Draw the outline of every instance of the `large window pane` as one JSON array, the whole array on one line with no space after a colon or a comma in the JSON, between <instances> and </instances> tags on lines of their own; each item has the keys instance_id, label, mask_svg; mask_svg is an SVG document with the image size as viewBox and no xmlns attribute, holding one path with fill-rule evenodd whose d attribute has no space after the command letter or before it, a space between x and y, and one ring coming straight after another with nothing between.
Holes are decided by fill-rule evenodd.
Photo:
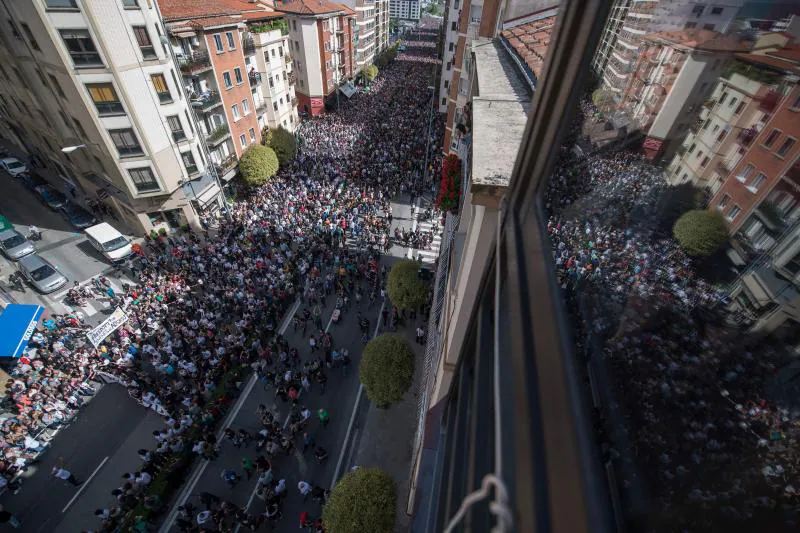
<instances>
[{"instance_id":1,"label":"large window pane","mask_svg":"<svg viewBox=\"0 0 800 533\"><path fill-rule=\"evenodd\" d=\"M142 167L144 168L130 169L129 174L138 192L143 193L159 191L161 188L154 176L151 169L148 167Z\"/></svg>"},{"instance_id":2,"label":"large window pane","mask_svg":"<svg viewBox=\"0 0 800 533\"><path fill-rule=\"evenodd\" d=\"M118 130L109 130L109 133L121 157L130 156L141 155L143 152L136 136L132 129L120 129Z\"/></svg>"},{"instance_id":3,"label":"large window pane","mask_svg":"<svg viewBox=\"0 0 800 533\"><path fill-rule=\"evenodd\" d=\"M76 67L91 66L101 66L103 63L88 31L89 30L60 30L60 33L67 49Z\"/></svg>"},{"instance_id":4,"label":"large window pane","mask_svg":"<svg viewBox=\"0 0 800 533\"><path fill-rule=\"evenodd\" d=\"M123 107L114 89L113 84L109 83L104 83L100 84L87 84L86 86L93 101L100 115L107 115L120 114L124 113Z\"/></svg>"}]
</instances>

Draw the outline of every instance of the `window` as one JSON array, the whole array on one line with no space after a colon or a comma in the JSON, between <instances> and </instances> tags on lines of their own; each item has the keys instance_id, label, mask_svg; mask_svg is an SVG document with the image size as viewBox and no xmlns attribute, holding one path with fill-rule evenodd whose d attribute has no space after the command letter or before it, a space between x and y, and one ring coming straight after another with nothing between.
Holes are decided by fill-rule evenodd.
<instances>
[{"instance_id":1,"label":"window","mask_svg":"<svg viewBox=\"0 0 800 533\"><path fill-rule=\"evenodd\" d=\"M57 79L51 74L48 74L51 84L54 88L57 95L62 98L66 98L62 88L61 87Z\"/></svg>"},{"instance_id":2,"label":"window","mask_svg":"<svg viewBox=\"0 0 800 533\"><path fill-rule=\"evenodd\" d=\"M723 92L721 95L718 103L721 105L724 103L727 98L728 94L727 92Z\"/></svg>"},{"instance_id":3,"label":"window","mask_svg":"<svg viewBox=\"0 0 800 533\"><path fill-rule=\"evenodd\" d=\"M293 30L296 31L297 31L296 19L292 21Z\"/></svg>"},{"instance_id":4,"label":"window","mask_svg":"<svg viewBox=\"0 0 800 533\"><path fill-rule=\"evenodd\" d=\"M234 120L239 120L241 117L238 104L234 104L231 108L232 112L232 117L233 115Z\"/></svg>"},{"instance_id":5,"label":"window","mask_svg":"<svg viewBox=\"0 0 800 533\"><path fill-rule=\"evenodd\" d=\"M760 172L754 177L752 182L748 188L753 192L756 192L766 179L766 176Z\"/></svg>"},{"instance_id":6,"label":"window","mask_svg":"<svg viewBox=\"0 0 800 533\"><path fill-rule=\"evenodd\" d=\"M188 151L180 154L184 165L187 171L190 176L198 172L198 168L195 161L192 151Z\"/></svg>"},{"instance_id":7,"label":"window","mask_svg":"<svg viewBox=\"0 0 800 533\"><path fill-rule=\"evenodd\" d=\"M698 23L694 22L687 22L684 27L686 28L684 29L692 29L696 27Z\"/></svg>"},{"instance_id":8,"label":"window","mask_svg":"<svg viewBox=\"0 0 800 533\"><path fill-rule=\"evenodd\" d=\"M273 110L277 112L278 110L278 106L277 102L273 101Z\"/></svg>"},{"instance_id":9,"label":"window","mask_svg":"<svg viewBox=\"0 0 800 533\"><path fill-rule=\"evenodd\" d=\"M684 174L683 174L681 179L683 180L681 181L686 181L688 178L688 173L684 172Z\"/></svg>"},{"instance_id":10,"label":"window","mask_svg":"<svg viewBox=\"0 0 800 533\"><path fill-rule=\"evenodd\" d=\"M133 29L135 36L143 57L145 60L152 59L157 59L157 55L153 46L148 32L146 26L134 26Z\"/></svg>"},{"instance_id":11,"label":"window","mask_svg":"<svg viewBox=\"0 0 800 533\"><path fill-rule=\"evenodd\" d=\"M227 72L223 72L223 81L226 88L226 89L230 89L233 85L231 79L230 73L226 71Z\"/></svg>"},{"instance_id":12,"label":"window","mask_svg":"<svg viewBox=\"0 0 800 533\"><path fill-rule=\"evenodd\" d=\"M711 31L713 31L715 27L715 24L704 24L703 27L703 29Z\"/></svg>"},{"instance_id":13,"label":"window","mask_svg":"<svg viewBox=\"0 0 800 533\"><path fill-rule=\"evenodd\" d=\"M718 15L722 14L724 8L720 7L712 7L711 11L711 15Z\"/></svg>"},{"instance_id":14,"label":"window","mask_svg":"<svg viewBox=\"0 0 800 533\"><path fill-rule=\"evenodd\" d=\"M773 129L763 143L765 147L769 148L777 139L780 135L780 131L776 129Z\"/></svg>"},{"instance_id":15,"label":"window","mask_svg":"<svg viewBox=\"0 0 800 533\"><path fill-rule=\"evenodd\" d=\"M159 191L160 187L155 178L150 167L143 167L141 168L129 169L129 174L138 192L143 193Z\"/></svg>"},{"instance_id":16,"label":"window","mask_svg":"<svg viewBox=\"0 0 800 533\"><path fill-rule=\"evenodd\" d=\"M271 57L275 58L276 56L276 51L273 47L270 51L271 55Z\"/></svg>"},{"instance_id":17,"label":"window","mask_svg":"<svg viewBox=\"0 0 800 533\"><path fill-rule=\"evenodd\" d=\"M448 46L448 51L452 52L454 49L454 43L452 42L450 42Z\"/></svg>"},{"instance_id":18,"label":"window","mask_svg":"<svg viewBox=\"0 0 800 533\"><path fill-rule=\"evenodd\" d=\"M743 100L742 102L739 103L735 111L734 112L735 115L740 115L743 110L746 104Z\"/></svg>"},{"instance_id":19,"label":"window","mask_svg":"<svg viewBox=\"0 0 800 533\"><path fill-rule=\"evenodd\" d=\"M738 101L738 98L734 97L729 101L728 106L729 108L734 106Z\"/></svg>"},{"instance_id":20,"label":"window","mask_svg":"<svg viewBox=\"0 0 800 533\"><path fill-rule=\"evenodd\" d=\"M242 106L242 110L244 114L244 115L248 115L250 112L249 100L245 99L241 101Z\"/></svg>"},{"instance_id":21,"label":"window","mask_svg":"<svg viewBox=\"0 0 800 533\"><path fill-rule=\"evenodd\" d=\"M216 51L219 53L223 52L224 50L223 42L221 37L220 34L214 34L213 37L214 38Z\"/></svg>"},{"instance_id":22,"label":"window","mask_svg":"<svg viewBox=\"0 0 800 533\"><path fill-rule=\"evenodd\" d=\"M700 149L697 153L696 158L699 159L701 158L704 152L701 150Z\"/></svg>"},{"instance_id":23,"label":"window","mask_svg":"<svg viewBox=\"0 0 800 533\"><path fill-rule=\"evenodd\" d=\"M795 143L795 139L787 138L783 143L776 153L780 157L785 157L787 153L791 150Z\"/></svg>"},{"instance_id":24,"label":"window","mask_svg":"<svg viewBox=\"0 0 800 533\"><path fill-rule=\"evenodd\" d=\"M696 143L692 143L687 151L688 154L692 154L696 147Z\"/></svg>"},{"instance_id":25,"label":"window","mask_svg":"<svg viewBox=\"0 0 800 533\"><path fill-rule=\"evenodd\" d=\"M233 34L233 32L226 32L226 37L229 49L231 50L235 50L235 42Z\"/></svg>"},{"instance_id":26,"label":"window","mask_svg":"<svg viewBox=\"0 0 800 533\"><path fill-rule=\"evenodd\" d=\"M729 203L730 199L730 197L728 194L724 194L720 200L717 206L721 209L725 208Z\"/></svg>"},{"instance_id":27,"label":"window","mask_svg":"<svg viewBox=\"0 0 800 533\"><path fill-rule=\"evenodd\" d=\"M119 129L115 130L109 130L109 134L121 157L139 155L143 153L135 134L132 129Z\"/></svg>"},{"instance_id":28,"label":"window","mask_svg":"<svg viewBox=\"0 0 800 533\"><path fill-rule=\"evenodd\" d=\"M274 81L272 75L270 75L268 79L268 83L270 88L273 88L274 86Z\"/></svg>"},{"instance_id":29,"label":"window","mask_svg":"<svg viewBox=\"0 0 800 533\"><path fill-rule=\"evenodd\" d=\"M444 96L441 100L441 105L446 105L447 103L447 98L445 97Z\"/></svg>"},{"instance_id":30,"label":"window","mask_svg":"<svg viewBox=\"0 0 800 533\"><path fill-rule=\"evenodd\" d=\"M77 6L75 0L46 0L46 5L48 8L61 9L77 9Z\"/></svg>"},{"instance_id":31,"label":"window","mask_svg":"<svg viewBox=\"0 0 800 533\"><path fill-rule=\"evenodd\" d=\"M37 51L41 51L41 50L30 28L26 23L22 22L21 25L23 31L30 42L32 48Z\"/></svg>"},{"instance_id":32,"label":"window","mask_svg":"<svg viewBox=\"0 0 800 533\"><path fill-rule=\"evenodd\" d=\"M299 51L300 49L299 41L296 40L294 41L295 45L295 49Z\"/></svg>"},{"instance_id":33,"label":"window","mask_svg":"<svg viewBox=\"0 0 800 533\"><path fill-rule=\"evenodd\" d=\"M129 8L139 8L138 1L139 0L122 0L122 3L124 7Z\"/></svg>"},{"instance_id":34,"label":"window","mask_svg":"<svg viewBox=\"0 0 800 533\"><path fill-rule=\"evenodd\" d=\"M174 115L166 117L170 130L171 130L174 141L178 142L182 140L186 139L186 135L178 115Z\"/></svg>"},{"instance_id":35,"label":"window","mask_svg":"<svg viewBox=\"0 0 800 533\"><path fill-rule=\"evenodd\" d=\"M279 46L278 49L278 57L282 57L284 56L282 48L282 46Z\"/></svg>"},{"instance_id":36,"label":"window","mask_svg":"<svg viewBox=\"0 0 800 533\"><path fill-rule=\"evenodd\" d=\"M705 9L705 5L703 4L698 4L692 8L692 14L697 15L695 16L700 17L703 13Z\"/></svg>"},{"instance_id":37,"label":"window","mask_svg":"<svg viewBox=\"0 0 800 533\"><path fill-rule=\"evenodd\" d=\"M243 79L240 67L235 67L234 69L234 73L236 84L238 85L243 83Z\"/></svg>"},{"instance_id":38,"label":"window","mask_svg":"<svg viewBox=\"0 0 800 533\"><path fill-rule=\"evenodd\" d=\"M451 31L456 31L457 27L457 23L456 21L452 21L451 26Z\"/></svg>"},{"instance_id":39,"label":"window","mask_svg":"<svg viewBox=\"0 0 800 533\"><path fill-rule=\"evenodd\" d=\"M247 145L247 139L245 134L241 134L240 137L240 143L242 148L245 148Z\"/></svg>"},{"instance_id":40,"label":"window","mask_svg":"<svg viewBox=\"0 0 800 533\"><path fill-rule=\"evenodd\" d=\"M256 136L254 127L249 129L249 134L251 142L255 142L256 140Z\"/></svg>"},{"instance_id":41,"label":"window","mask_svg":"<svg viewBox=\"0 0 800 533\"><path fill-rule=\"evenodd\" d=\"M715 133L720 130L720 125L715 123L712 129L712 133Z\"/></svg>"},{"instance_id":42,"label":"window","mask_svg":"<svg viewBox=\"0 0 800 533\"><path fill-rule=\"evenodd\" d=\"M703 130L707 130L709 125L710 125L711 121L710 119L707 119L704 123L702 127Z\"/></svg>"},{"instance_id":43,"label":"window","mask_svg":"<svg viewBox=\"0 0 800 533\"><path fill-rule=\"evenodd\" d=\"M99 84L87 84L86 86L92 100L100 116L120 114L124 114L124 109L116 94L114 87L111 83L101 83Z\"/></svg>"},{"instance_id":44,"label":"window","mask_svg":"<svg viewBox=\"0 0 800 533\"><path fill-rule=\"evenodd\" d=\"M449 80L445 80L444 83L444 87L446 90L449 86Z\"/></svg>"},{"instance_id":45,"label":"window","mask_svg":"<svg viewBox=\"0 0 800 533\"><path fill-rule=\"evenodd\" d=\"M798 96L795 100L791 107L791 109L796 110L800 109L800 96Z\"/></svg>"},{"instance_id":46,"label":"window","mask_svg":"<svg viewBox=\"0 0 800 533\"><path fill-rule=\"evenodd\" d=\"M708 156L704 157L702 162L701 163L701 168L705 168L709 162L710 160Z\"/></svg>"},{"instance_id":47,"label":"window","mask_svg":"<svg viewBox=\"0 0 800 533\"><path fill-rule=\"evenodd\" d=\"M102 61L96 48L88 31L79 29L77 30L60 30L60 34L71 57L73 62L76 67L92 66L98 66L102 65Z\"/></svg>"},{"instance_id":48,"label":"window","mask_svg":"<svg viewBox=\"0 0 800 533\"><path fill-rule=\"evenodd\" d=\"M754 165L750 164L748 164L742 171L738 177L740 181L744 182L752 175L755 170L755 169Z\"/></svg>"},{"instance_id":49,"label":"window","mask_svg":"<svg viewBox=\"0 0 800 533\"><path fill-rule=\"evenodd\" d=\"M165 77L161 74L152 74L151 78L153 85L158 95L159 99L162 104L167 103L171 103L173 100L170 93Z\"/></svg>"},{"instance_id":50,"label":"window","mask_svg":"<svg viewBox=\"0 0 800 533\"><path fill-rule=\"evenodd\" d=\"M732 222L738 215L741 211L740 207L736 205L734 205L730 210L728 214L727 219Z\"/></svg>"}]
</instances>

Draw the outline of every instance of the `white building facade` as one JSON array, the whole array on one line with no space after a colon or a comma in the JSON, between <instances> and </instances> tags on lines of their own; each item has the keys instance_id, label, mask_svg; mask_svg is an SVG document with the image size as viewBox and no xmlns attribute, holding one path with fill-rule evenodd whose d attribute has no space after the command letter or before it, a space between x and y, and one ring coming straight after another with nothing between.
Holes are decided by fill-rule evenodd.
<instances>
[{"instance_id":1,"label":"white building facade","mask_svg":"<svg viewBox=\"0 0 800 533\"><path fill-rule=\"evenodd\" d=\"M213 175L206 173L208 157L197 135L189 105L179 82L181 75L161 37L165 34L156 8L152 3L85 0L78 5L74 0L46 0L34 2L5 2L7 16L14 31L6 40L4 64L16 73L4 83L5 100L18 99L27 102L25 113L5 115L11 126L24 123L24 129L16 128L26 151L39 155L53 172L52 184L73 195L79 203L97 199L112 207L123 226L139 234L154 229L200 224L200 218L221 208L221 194ZM60 148L69 146L81 146L66 157Z\"/></svg>"},{"instance_id":2,"label":"white building facade","mask_svg":"<svg viewBox=\"0 0 800 533\"><path fill-rule=\"evenodd\" d=\"M392 19L406 20L419 21L421 13L420 4L418 0L389 0L389 14Z\"/></svg>"}]
</instances>

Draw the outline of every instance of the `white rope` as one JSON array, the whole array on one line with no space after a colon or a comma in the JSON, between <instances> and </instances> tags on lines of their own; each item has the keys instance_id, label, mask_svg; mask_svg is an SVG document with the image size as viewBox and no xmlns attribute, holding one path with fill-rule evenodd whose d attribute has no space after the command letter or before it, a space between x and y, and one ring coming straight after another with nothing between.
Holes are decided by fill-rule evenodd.
<instances>
[{"instance_id":1,"label":"white rope","mask_svg":"<svg viewBox=\"0 0 800 533\"><path fill-rule=\"evenodd\" d=\"M481 484L481 488L467 495L462 502L457 512L451 520L445 530L445 533L451 533L464 517L469 508L489 496L491 486L494 486L497 492L496 499L489 504L489 511L498 517L499 524L491 530L496 533L503 533L509 530L513 522L513 518L510 507L508 505L508 493L504 482L494 474L488 474L484 476Z\"/></svg>"}]
</instances>

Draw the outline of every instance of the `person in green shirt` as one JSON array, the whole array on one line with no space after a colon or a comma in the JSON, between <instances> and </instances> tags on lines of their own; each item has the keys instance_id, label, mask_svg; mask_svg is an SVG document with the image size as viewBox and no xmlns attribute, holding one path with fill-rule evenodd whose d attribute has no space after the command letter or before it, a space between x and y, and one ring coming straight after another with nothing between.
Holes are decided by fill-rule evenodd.
<instances>
[{"instance_id":1,"label":"person in green shirt","mask_svg":"<svg viewBox=\"0 0 800 533\"><path fill-rule=\"evenodd\" d=\"M324 429L327 426L329 422L329 413L324 408L320 408L318 411L318 417Z\"/></svg>"},{"instance_id":2,"label":"person in green shirt","mask_svg":"<svg viewBox=\"0 0 800 533\"><path fill-rule=\"evenodd\" d=\"M241 460L241 467L246 474L248 481L252 475L255 470L255 466L253 461L248 457L243 457Z\"/></svg>"}]
</instances>

